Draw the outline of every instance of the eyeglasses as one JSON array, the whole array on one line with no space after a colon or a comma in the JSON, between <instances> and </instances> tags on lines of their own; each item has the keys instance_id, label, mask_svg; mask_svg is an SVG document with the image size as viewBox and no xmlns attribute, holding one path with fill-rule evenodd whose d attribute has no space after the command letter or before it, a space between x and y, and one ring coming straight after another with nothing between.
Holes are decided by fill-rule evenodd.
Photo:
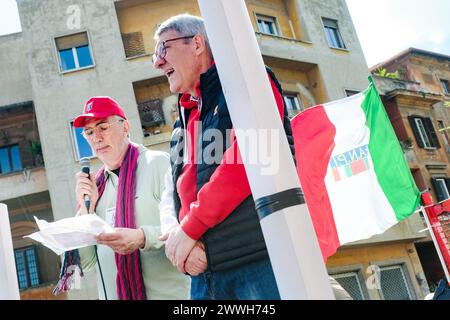
<instances>
[{"instance_id":1,"label":"eyeglasses","mask_svg":"<svg viewBox=\"0 0 450 320\"><path fill-rule=\"evenodd\" d=\"M170 39L163 41L157 46L156 51L153 55L152 58L152 62L155 63L158 58L163 59L165 58L167 51L166 43L173 41L184 39L190 39L196 36L194 35L190 35L192 36L186 36Z\"/></svg>"},{"instance_id":2,"label":"eyeglasses","mask_svg":"<svg viewBox=\"0 0 450 320\"><path fill-rule=\"evenodd\" d=\"M96 125L95 127L91 128L84 129L82 132L83 137L87 139L89 139L93 137L94 131L97 131L103 134L107 134L112 125L123 122L125 121L122 119L114 122L103 122Z\"/></svg>"}]
</instances>

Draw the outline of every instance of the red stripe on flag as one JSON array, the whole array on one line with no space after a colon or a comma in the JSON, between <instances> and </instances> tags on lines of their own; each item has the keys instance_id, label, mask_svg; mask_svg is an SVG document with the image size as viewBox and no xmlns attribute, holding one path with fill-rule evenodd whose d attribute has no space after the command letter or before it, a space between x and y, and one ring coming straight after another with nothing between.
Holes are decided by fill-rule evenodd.
<instances>
[{"instance_id":1,"label":"red stripe on flag","mask_svg":"<svg viewBox=\"0 0 450 320\"><path fill-rule=\"evenodd\" d=\"M325 183L325 179L334 145L334 138L336 133L336 129L329 119L322 105L308 109L293 118L291 122L294 137L295 153L297 164L297 170L310 214L325 262L328 257L334 254L340 245L331 205Z\"/></svg>"}]
</instances>

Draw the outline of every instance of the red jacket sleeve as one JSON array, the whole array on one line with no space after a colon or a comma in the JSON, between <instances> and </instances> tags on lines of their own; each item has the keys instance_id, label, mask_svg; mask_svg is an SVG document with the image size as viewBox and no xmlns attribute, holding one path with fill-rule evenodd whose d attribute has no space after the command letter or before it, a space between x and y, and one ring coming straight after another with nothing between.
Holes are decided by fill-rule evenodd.
<instances>
[{"instance_id":1,"label":"red jacket sleeve","mask_svg":"<svg viewBox=\"0 0 450 320\"><path fill-rule=\"evenodd\" d=\"M238 147L237 142L234 138L234 129L232 135L232 144L225 152L221 162L206 184L199 190L196 201L192 203L189 211L185 217L181 222L181 226L184 232L194 240L198 240L208 229L213 227L224 220L235 208L251 194L251 192L244 165L241 159ZM283 99L274 82L269 78L281 118L284 116L284 108Z\"/></svg>"}]
</instances>

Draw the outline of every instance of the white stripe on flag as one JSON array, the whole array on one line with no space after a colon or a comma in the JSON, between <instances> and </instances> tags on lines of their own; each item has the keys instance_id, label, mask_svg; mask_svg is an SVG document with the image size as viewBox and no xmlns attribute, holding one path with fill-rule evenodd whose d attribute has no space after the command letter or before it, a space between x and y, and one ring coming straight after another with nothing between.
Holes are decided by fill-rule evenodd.
<instances>
[{"instance_id":1,"label":"white stripe on flag","mask_svg":"<svg viewBox=\"0 0 450 320\"><path fill-rule=\"evenodd\" d=\"M336 183L330 167L325 178L325 182L333 213L340 242L342 244L369 237L372 235L381 233L394 224L398 223L395 213L382 190L375 173L370 152L368 158L369 169L351 177L345 177ZM336 127L335 146L332 157L369 144L370 134L369 128L365 124L366 120L364 112L361 106L365 95L359 94L350 99L338 101L328 105L323 106L330 120Z\"/></svg>"}]
</instances>

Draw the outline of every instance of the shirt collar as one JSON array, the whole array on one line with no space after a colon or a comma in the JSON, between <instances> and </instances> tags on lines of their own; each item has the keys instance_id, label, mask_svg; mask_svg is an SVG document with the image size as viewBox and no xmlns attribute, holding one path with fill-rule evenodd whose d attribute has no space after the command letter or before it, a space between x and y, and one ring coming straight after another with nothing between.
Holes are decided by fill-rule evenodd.
<instances>
[{"instance_id":1,"label":"shirt collar","mask_svg":"<svg viewBox=\"0 0 450 320\"><path fill-rule=\"evenodd\" d=\"M180 99L180 105L186 109L189 109L198 108L199 103L201 99L200 84L200 80L196 85L195 89L197 94L197 98L188 93L183 94Z\"/></svg>"}]
</instances>

